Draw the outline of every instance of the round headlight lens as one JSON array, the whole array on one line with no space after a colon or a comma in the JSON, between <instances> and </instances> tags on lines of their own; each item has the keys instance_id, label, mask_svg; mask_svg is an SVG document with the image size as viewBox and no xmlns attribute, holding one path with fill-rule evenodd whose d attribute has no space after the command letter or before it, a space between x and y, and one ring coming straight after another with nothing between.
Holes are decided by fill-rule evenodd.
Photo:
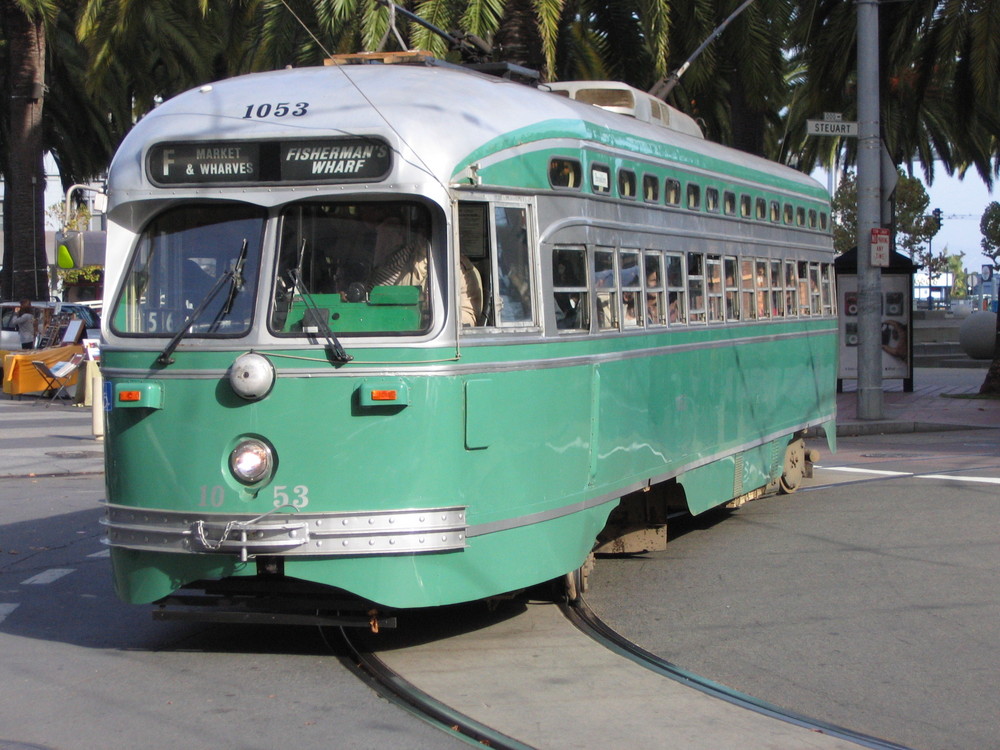
<instances>
[{"instance_id":1,"label":"round headlight lens","mask_svg":"<svg viewBox=\"0 0 1000 750\"><path fill-rule=\"evenodd\" d=\"M273 387L276 376L274 366L268 358L254 352L248 352L243 354L236 359L230 369L228 375L229 381L235 393L246 400L252 401L259 400L267 396Z\"/></svg>"},{"instance_id":2,"label":"round headlight lens","mask_svg":"<svg viewBox=\"0 0 1000 750\"><path fill-rule=\"evenodd\" d=\"M229 463L230 469L234 477L240 482L248 485L255 484L265 479L271 474L274 464L273 452L269 445L257 439L249 439L241 442L230 454Z\"/></svg>"}]
</instances>

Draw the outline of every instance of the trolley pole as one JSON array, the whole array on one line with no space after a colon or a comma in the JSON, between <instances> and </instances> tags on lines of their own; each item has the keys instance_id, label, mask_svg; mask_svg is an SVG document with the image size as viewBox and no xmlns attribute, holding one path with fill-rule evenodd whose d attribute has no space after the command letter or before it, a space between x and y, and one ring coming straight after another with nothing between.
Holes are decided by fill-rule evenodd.
<instances>
[{"instance_id":1,"label":"trolley pole","mask_svg":"<svg viewBox=\"0 0 1000 750\"><path fill-rule=\"evenodd\" d=\"M873 263L871 248L872 230L881 226L880 180L881 152L880 128L878 0L858 0L857 21L858 109L859 130L858 173L858 344L858 389L857 418L874 420L883 418L881 326L881 269Z\"/></svg>"}]
</instances>

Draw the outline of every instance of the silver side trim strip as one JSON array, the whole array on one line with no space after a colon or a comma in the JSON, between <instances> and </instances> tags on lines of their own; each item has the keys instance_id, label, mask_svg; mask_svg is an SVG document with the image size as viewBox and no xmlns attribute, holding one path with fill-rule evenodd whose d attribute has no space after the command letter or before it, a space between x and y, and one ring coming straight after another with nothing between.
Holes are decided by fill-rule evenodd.
<instances>
[{"instance_id":1,"label":"silver side trim strip","mask_svg":"<svg viewBox=\"0 0 1000 750\"><path fill-rule=\"evenodd\" d=\"M395 375L447 376L466 374L476 374L576 367L687 352L818 337L837 336L836 329L805 332L794 332L666 345L630 350L573 356L484 363L432 364L414 362L386 363L376 367L367 367L361 364L335 370L329 366L313 368L278 369L278 377L301 378L356 377L368 374L383 374L390 372ZM158 370L115 368L101 368L105 377L136 379L221 379L229 370ZM260 353L280 361L282 355L254 349ZM493 346L498 342L487 342Z\"/></svg>"}]
</instances>

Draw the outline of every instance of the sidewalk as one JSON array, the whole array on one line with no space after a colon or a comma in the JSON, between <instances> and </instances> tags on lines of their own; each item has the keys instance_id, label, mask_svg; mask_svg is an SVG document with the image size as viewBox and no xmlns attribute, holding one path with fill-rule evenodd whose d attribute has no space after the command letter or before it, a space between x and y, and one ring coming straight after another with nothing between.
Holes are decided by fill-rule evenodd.
<instances>
[{"instance_id":1,"label":"sidewalk","mask_svg":"<svg viewBox=\"0 0 1000 750\"><path fill-rule=\"evenodd\" d=\"M981 368L914 368L914 392L903 393L901 380L886 381L884 393L884 419L875 421L856 419L857 398L855 381L844 381L845 392L837 395L839 436L1000 427L1000 400L955 398L945 397L952 394L967 395L976 394L986 374L986 364ZM49 406L32 395L12 398L2 394L0 402L0 477L103 473L103 442L93 436L91 408L60 401Z\"/></svg>"},{"instance_id":2,"label":"sidewalk","mask_svg":"<svg viewBox=\"0 0 1000 750\"><path fill-rule=\"evenodd\" d=\"M77 406L67 400L49 405L34 395L12 397L7 394L0 394L0 477L82 474L98 474L104 472L104 459L103 442L95 438L92 427L92 407Z\"/></svg>"},{"instance_id":3,"label":"sidewalk","mask_svg":"<svg viewBox=\"0 0 1000 750\"><path fill-rule=\"evenodd\" d=\"M837 435L842 436L955 430L973 428L1000 428L1000 399L972 398L954 398L949 396L976 395L987 373L989 362L983 362L981 367L969 368L914 368L913 377L914 390L910 393L903 392L903 380L885 380L883 386L883 420L862 420L857 418L857 405L856 380L844 381L844 392L837 396Z\"/></svg>"}]
</instances>

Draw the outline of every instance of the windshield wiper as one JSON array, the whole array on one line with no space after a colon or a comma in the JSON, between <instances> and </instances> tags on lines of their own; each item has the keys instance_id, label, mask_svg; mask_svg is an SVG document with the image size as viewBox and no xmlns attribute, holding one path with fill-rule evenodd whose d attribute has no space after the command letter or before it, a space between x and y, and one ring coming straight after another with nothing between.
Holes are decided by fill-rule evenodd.
<instances>
[{"instance_id":1,"label":"windshield wiper","mask_svg":"<svg viewBox=\"0 0 1000 750\"><path fill-rule=\"evenodd\" d=\"M311 322L316 323L327 342L326 351L333 362L344 363L354 360L353 356L346 353L339 341L327 323L327 311L321 310L305 287L297 270L291 268L286 272L293 286L293 293L297 290L301 295L307 306L313 313Z\"/></svg>"},{"instance_id":2,"label":"windshield wiper","mask_svg":"<svg viewBox=\"0 0 1000 750\"><path fill-rule=\"evenodd\" d=\"M239 255L233 269L224 272L216 281L208 292L183 325L157 357L156 362L163 366L171 364L175 361L172 355L183 338L191 327L217 295L227 280L231 282L230 292L225 306L216 320L215 324L230 313L232 304L237 292L243 288L245 282L242 274L248 248L248 240L244 238Z\"/></svg>"},{"instance_id":3,"label":"windshield wiper","mask_svg":"<svg viewBox=\"0 0 1000 750\"><path fill-rule=\"evenodd\" d=\"M243 272L248 250L248 241L244 237L240 251L232 272L233 282L225 305L222 312L221 317L224 318L230 314L237 293L243 290L245 283Z\"/></svg>"}]
</instances>

